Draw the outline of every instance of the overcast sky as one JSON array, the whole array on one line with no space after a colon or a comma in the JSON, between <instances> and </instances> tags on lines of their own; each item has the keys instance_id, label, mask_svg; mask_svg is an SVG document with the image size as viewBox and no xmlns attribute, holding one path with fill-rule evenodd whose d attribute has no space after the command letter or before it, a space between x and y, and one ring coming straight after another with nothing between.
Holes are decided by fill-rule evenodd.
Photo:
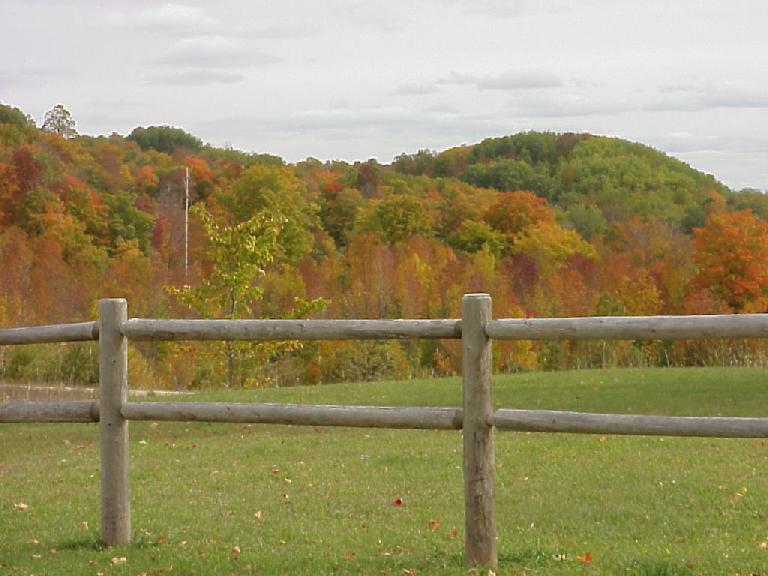
<instances>
[{"instance_id":1,"label":"overcast sky","mask_svg":"<svg viewBox=\"0 0 768 576\"><path fill-rule=\"evenodd\" d=\"M764 0L647 0L513 1L491 0L423 0L372 2L300 0L263 1L237 0L160 2L104 0L0 0L0 102L22 108L40 123L48 109L61 102L71 111L81 134L129 133L137 125L167 124L182 127L214 145L276 154L292 162L306 158L391 161L396 154L427 148L437 150L524 130L581 131L622 137L654 146L736 187L768 188L768 3Z\"/></svg>"}]
</instances>

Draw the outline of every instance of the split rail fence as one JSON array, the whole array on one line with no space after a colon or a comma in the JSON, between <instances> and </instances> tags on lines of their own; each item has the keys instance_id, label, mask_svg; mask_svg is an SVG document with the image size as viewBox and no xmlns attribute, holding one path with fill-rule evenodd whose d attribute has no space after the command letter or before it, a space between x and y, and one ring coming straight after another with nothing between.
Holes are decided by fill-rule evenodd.
<instances>
[{"instance_id":1,"label":"split rail fence","mask_svg":"<svg viewBox=\"0 0 768 576\"><path fill-rule=\"evenodd\" d=\"M604 339L609 340L730 338L768 338L768 314L701 316L607 317L532 319L492 319L489 294L468 294L463 297L461 320L186 320L128 319L125 299L100 300L98 322L9 329L0 329L0 345L99 340L100 401L0 403L0 422L99 422L101 462L101 538L106 545L127 544L131 539L129 481L128 420L177 421L201 421L382 428L462 430L465 515L465 558L468 565L496 566L495 465L493 430L512 431L718 437L768 437L768 418L692 417L598 414L541 410L493 409L491 400L492 340ZM462 339L463 407L404 407L172 402L128 402L127 349L128 340L351 340L412 338Z\"/></svg>"}]
</instances>

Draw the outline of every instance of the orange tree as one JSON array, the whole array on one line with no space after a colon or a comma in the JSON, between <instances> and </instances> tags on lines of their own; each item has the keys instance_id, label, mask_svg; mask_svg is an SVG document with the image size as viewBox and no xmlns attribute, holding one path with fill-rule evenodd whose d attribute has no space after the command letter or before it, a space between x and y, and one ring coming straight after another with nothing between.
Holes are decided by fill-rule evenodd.
<instances>
[{"instance_id":1,"label":"orange tree","mask_svg":"<svg viewBox=\"0 0 768 576\"><path fill-rule=\"evenodd\" d=\"M694 262L699 269L692 281L692 289L706 289L715 297L725 303L737 312L765 311L768 301L768 224L749 210L736 211L738 212L712 214L703 227L694 229Z\"/></svg>"}]
</instances>

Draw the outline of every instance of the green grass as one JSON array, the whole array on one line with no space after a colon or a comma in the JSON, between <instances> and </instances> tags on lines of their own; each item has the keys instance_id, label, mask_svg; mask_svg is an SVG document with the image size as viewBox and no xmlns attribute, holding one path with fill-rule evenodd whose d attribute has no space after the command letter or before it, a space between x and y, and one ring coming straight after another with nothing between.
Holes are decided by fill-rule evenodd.
<instances>
[{"instance_id":1,"label":"green grass","mask_svg":"<svg viewBox=\"0 0 768 576\"><path fill-rule=\"evenodd\" d=\"M134 544L106 550L98 546L99 503L98 442L96 425L0 425L0 574L409 574L463 574L463 514L460 434L456 432L401 431L224 424L131 423L131 474ZM768 447L764 441L497 433L497 516L500 564L497 574L747 575L768 573ZM498 406L685 415L768 415L768 381L760 369L656 369L538 373L494 378L494 401ZM183 400L252 401L397 405L459 405L461 388L458 378L250 391L213 391L187 397ZM19 502L30 506L25 510L13 509ZM589 551L592 562L580 562Z\"/></svg>"}]
</instances>

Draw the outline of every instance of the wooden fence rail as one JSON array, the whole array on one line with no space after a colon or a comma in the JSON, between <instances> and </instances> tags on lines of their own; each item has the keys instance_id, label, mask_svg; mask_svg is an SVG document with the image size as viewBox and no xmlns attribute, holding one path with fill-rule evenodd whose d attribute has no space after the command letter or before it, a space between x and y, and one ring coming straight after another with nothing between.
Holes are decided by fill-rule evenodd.
<instances>
[{"instance_id":1,"label":"wooden fence rail","mask_svg":"<svg viewBox=\"0 0 768 576\"><path fill-rule=\"evenodd\" d=\"M0 345L99 340L100 400L68 402L19 402L0 404L0 422L99 422L101 457L101 538L106 545L126 544L131 538L128 438L128 420L210 421L327 426L463 430L465 521L465 557L468 565L497 565L493 429L514 431L720 437L768 437L768 418L680 417L580 413L545 410L493 410L491 397L492 339L649 339L768 338L768 314L662 317L610 317L492 320L490 298L487 294L468 294L462 298L462 319L428 320L185 320L127 319L127 302L121 298L100 301L100 321L0 330ZM127 343L131 340L355 340L409 338L462 339L463 407L316 406L312 405L169 402L127 403Z\"/></svg>"},{"instance_id":2,"label":"wooden fence rail","mask_svg":"<svg viewBox=\"0 0 768 576\"><path fill-rule=\"evenodd\" d=\"M335 406L331 405L208 403L180 402L172 403L145 402L124 404L122 411L123 416L129 420L174 421L198 421L277 424L403 429L457 430L462 428L462 410L457 408L414 407Z\"/></svg>"},{"instance_id":3,"label":"wooden fence rail","mask_svg":"<svg viewBox=\"0 0 768 576\"><path fill-rule=\"evenodd\" d=\"M7 329L0 329L0 345L18 345L40 343L75 342L82 341L98 340L99 330L97 322L82 322L84 323L65 324Z\"/></svg>"},{"instance_id":4,"label":"wooden fence rail","mask_svg":"<svg viewBox=\"0 0 768 576\"><path fill-rule=\"evenodd\" d=\"M457 320L173 320L131 319L121 326L122 333L132 340L293 340L360 340L383 339L461 339L461 322Z\"/></svg>"}]
</instances>

